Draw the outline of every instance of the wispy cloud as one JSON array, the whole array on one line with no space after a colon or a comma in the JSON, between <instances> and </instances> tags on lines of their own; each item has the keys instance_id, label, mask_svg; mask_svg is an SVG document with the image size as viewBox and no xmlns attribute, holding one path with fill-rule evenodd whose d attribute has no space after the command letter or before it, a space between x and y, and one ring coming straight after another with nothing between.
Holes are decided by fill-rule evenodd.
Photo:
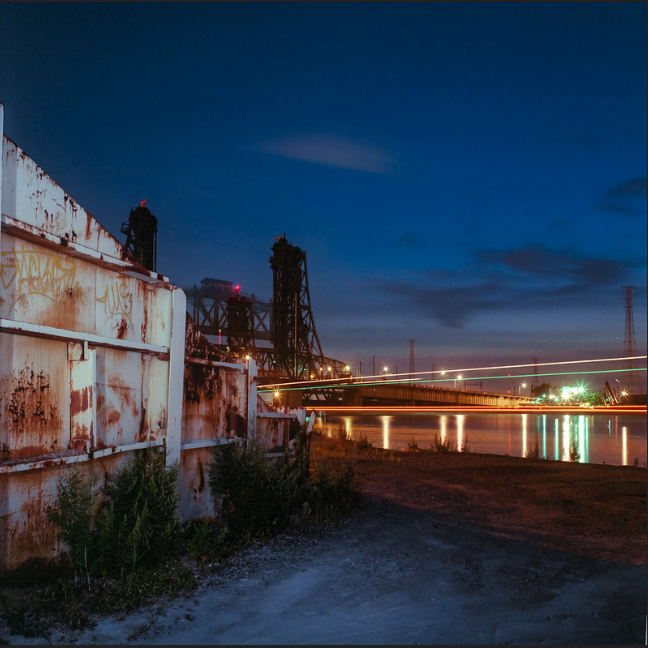
<instances>
[{"instance_id":1,"label":"wispy cloud","mask_svg":"<svg viewBox=\"0 0 648 648\"><path fill-rule=\"evenodd\" d=\"M257 150L270 154L317 164L372 173L387 173L391 171L394 165L394 159L384 150L349 139L325 135L297 135L264 142L253 147Z\"/></svg>"},{"instance_id":2,"label":"wispy cloud","mask_svg":"<svg viewBox=\"0 0 648 648\"><path fill-rule=\"evenodd\" d=\"M512 271L538 278L560 278L577 282L616 283L622 279L633 264L628 262L584 255L569 249L552 249L539 244L505 250L484 249L476 251L475 255L478 260L503 266Z\"/></svg>"},{"instance_id":3,"label":"wispy cloud","mask_svg":"<svg viewBox=\"0 0 648 648\"><path fill-rule=\"evenodd\" d=\"M618 214L632 216L645 213L645 204L647 192L648 181L646 176L639 176L614 186L604 193L598 208Z\"/></svg>"},{"instance_id":4,"label":"wispy cloud","mask_svg":"<svg viewBox=\"0 0 648 648\"><path fill-rule=\"evenodd\" d=\"M596 306L606 299L618 299L620 284L639 262L621 261L584 255L565 249L552 249L536 244L507 250L487 249L474 252L475 265L464 272L456 270L452 273L431 271L427 276L434 279L434 285L407 282L377 281L373 283L379 292L404 301L405 307L420 315L433 318L448 328L460 328L479 314L496 311L530 311L541 310L550 313L575 307L584 308Z\"/></svg>"}]
</instances>

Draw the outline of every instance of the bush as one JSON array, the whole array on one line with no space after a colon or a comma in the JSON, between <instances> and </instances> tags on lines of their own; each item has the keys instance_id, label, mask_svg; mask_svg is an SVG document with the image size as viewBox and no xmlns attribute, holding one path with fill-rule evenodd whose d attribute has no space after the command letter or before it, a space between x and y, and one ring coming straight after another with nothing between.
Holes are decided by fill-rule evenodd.
<instances>
[{"instance_id":1,"label":"bush","mask_svg":"<svg viewBox=\"0 0 648 648\"><path fill-rule=\"evenodd\" d=\"M215 448L214 460L210 466L209 475L210 485L218 508L220 504L228 542L236 542L269 536L288 526L295 518L317 523L328 521L349 509L351 500L351 485L353 470L350 461L337 461L328 457L320 459L312 469L313 479L309 479L310 458L308 442L302 430L298 437L297 450L294 460L286 456L277 460L269 459L260 445L252 444L242 447L232 444Z\"/></svg>"},{"instance_id":2,"label":"bush","mask_svg":"<svg viewBox=\"0 0 648 648\"><path fill-rule=\"evenodd\" d=\"M254 537L263 537L283 527L288 523L291 511L287 504L295 501L307 475L298 461L290 465L286 458L275 461L266 458L264 448L257 444L249 444L245 449L233 443L215 448L214 460L210 466L209 473L210 486L214 495L222 500L222 514L228 533L237 538Z\"/></svg>"},{"instance_id":3,"label":"bush","mask_svg":"<svg viewBox=\"0 0 648 648\"><path fill-rule=\"evenodd\" d=\"M410 442L408 444L408 449L418 451L419 449L417 442L415 439L416 438L412 438Z\"/></svg>"},{"instance_id":4,"label":"bush","mask_svg":"<svg viewBox=\"0 0 648 648\"><path fill-rule=\"evenodd\" d=\"M68 545L70 558L76 569L86 577L102 575L122 575L142 567L160 565L178 555L180 527L176 515L177 504L175 489L177 470L165 470L164 455L146 449L113 478L107 474L103 488L97 493L92 493L92 484L76 473L59 483L56 502L47 514L59 529L59 538Z\"/></svg>"}]
</instances>

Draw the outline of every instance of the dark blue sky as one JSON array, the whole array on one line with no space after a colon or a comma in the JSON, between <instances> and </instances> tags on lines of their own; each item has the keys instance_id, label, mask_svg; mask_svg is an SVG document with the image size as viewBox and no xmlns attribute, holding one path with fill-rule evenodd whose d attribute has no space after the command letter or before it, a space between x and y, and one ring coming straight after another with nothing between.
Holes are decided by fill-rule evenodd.
<instances>
[{"instance_id":1,"label":"dark blue sky","mask_svg":"<svg viewBox=\"0 0 648 648\"><path fill-rule=\"evenodd\" d=\"M635 322L639 350L646 349L646 4L610 3L188 4L0 4L0 99L5 103L5 131L115 234L137 201L145 198L160 221L159 269L184 287L210 276L239 282L245 292L271 296L270 247L280 233L308 252L312 305L325 353L355 363L359 360L407 368L408 337L416 338L418 369L500 360L556 359L622 353L624 316L621 285L638 285Z\"/></svg>"}]
</instances>

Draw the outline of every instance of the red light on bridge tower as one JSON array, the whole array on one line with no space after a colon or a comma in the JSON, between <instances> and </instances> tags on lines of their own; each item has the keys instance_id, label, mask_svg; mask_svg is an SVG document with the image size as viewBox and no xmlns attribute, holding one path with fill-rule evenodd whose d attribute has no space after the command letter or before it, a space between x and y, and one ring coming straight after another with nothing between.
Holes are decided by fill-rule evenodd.
<instances>
[{"instance_id":1,"label":"red light on bridge tower","mask_svg":"<svg viewBox=\"0 0 648 648\"><path fill-rule=\"evenodd\" d=\"M241 287L239 284L236 284L234 287L234 289L237 295L239 294Z\"/></svg>"}]
</instances>

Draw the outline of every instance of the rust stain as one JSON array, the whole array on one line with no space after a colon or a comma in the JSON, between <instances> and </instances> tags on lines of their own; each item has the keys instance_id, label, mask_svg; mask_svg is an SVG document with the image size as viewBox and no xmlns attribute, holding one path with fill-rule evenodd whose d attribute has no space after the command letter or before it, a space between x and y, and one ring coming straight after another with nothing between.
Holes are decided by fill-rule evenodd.
<instances>
[{"instance_id":1,"label":"rust stain","mask_svg":"<svg viewBox=\"0 0 648 648\"><path fill-rule=\"evenodd\" d=\"M122 317L120 322L117 326L117 338L120 339L125 339L127 334L128 329L128 325L126 319Z\"/></svg>"},{"instance_id":2,"label":"rust stain","mask_svg":"<svg viewBox=\"0 0 648 648\"><path fill-rule=\"evenodd\" d=\"M62 422L55 398L50 386L50 377L43 371L37 372L32 368L26 367L13 374L9 384L8 397L5 403L4 420L9 429L2 451L2 458L7 461L16 458L26 458L36 455L45 454L56 450ZM39 439L37 444L27 442L28 439Z\"/></svg>"},{"instance_id":3,"label":"rust stain","mask_svg":"<svg viewBox=\"0 0 648 648\"><path fill-rule=\"evenodd\" d=\"M82 412L88 409L92 401L92 386L90 385L77 390L72 390L70 396L70 410L71 418Z\"/></svg>"},{"instance_id":4,"label":"rust stain","mask_svg":"<svg viewBox=\"0 0 648 648\"><path fill-rule=\"evenodd\" d=\"M138 436L138 441L146 441L147 437L148 429L146 423L146 408L142 407L140 422Z\"/></svg>"}]
</instances>

